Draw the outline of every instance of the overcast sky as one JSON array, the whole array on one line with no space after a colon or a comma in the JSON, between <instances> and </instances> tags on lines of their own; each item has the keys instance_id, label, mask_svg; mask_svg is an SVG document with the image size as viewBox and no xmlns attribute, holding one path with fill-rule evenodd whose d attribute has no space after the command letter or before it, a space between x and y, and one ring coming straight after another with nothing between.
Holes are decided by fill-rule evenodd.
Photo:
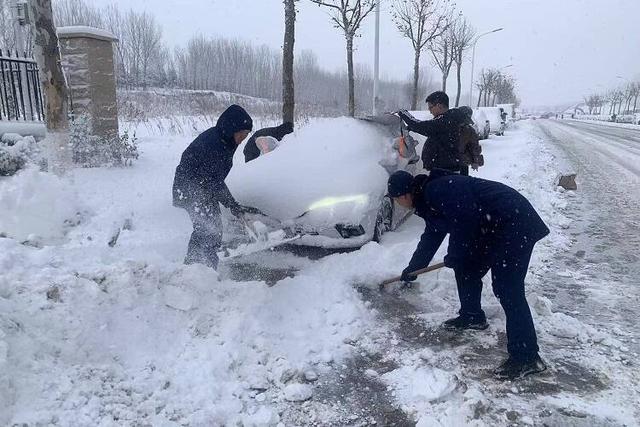
<instances>
[{"instance_id":1,"label":"overcast sky","mask_svg":"<svg viewBox=\"0 0 640 427\"><path fill-rule=\"evenodd\" d=\"M504 70L515 76L518 82L518 91L525 105L551 105L580 100L586 94L622 84L625 79L640 77L640 0L456 0L457 6L480 33L502 27L503 31L483 37L477 44L475 67L477 73L484 67L502 67L513 64ZM276 48L281 48L283 32L283 0L115 0L120 7L153 12L164 28L165 42L171 45L183 44L195 33L241 38ZM322 66L330 70L346 67L344 39L332 26L325 10L305 0L300 0L298 7L299 11L296 32L296 50L309 49L316 53ZM408 40L402 38L391 21L389 0L384 0L381 21L381 74L403 80L412 74L413 55ZM372 15L365 24L356 43L355 62L373 64L374 19ZM440 80L428 55L424 55L423 67L436 81ZM464 80L464 91L468 92L470 64L468 60ZM450 95L455 95L455 77L450 79ZM114 0L93 0L97 4L109 4Z\"/></svg>"}]
</instances>

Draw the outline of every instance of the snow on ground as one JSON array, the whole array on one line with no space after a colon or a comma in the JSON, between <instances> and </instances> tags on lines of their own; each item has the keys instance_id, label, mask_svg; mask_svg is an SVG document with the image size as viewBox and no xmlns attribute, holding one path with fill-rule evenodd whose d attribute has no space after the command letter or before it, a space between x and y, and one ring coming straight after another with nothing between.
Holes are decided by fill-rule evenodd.
<instances>
[{"instance_id":1,"label":"snow on ground","mask_svg":"<svg viewBox=\"0 0 640 427\"><path fill-rule=\"evenodd\" d=\"M1 230L7 237L0 241L0 424L105 425L151 424L156 425L275 425L297 401L313 402L315 378L325 379L356 350L382 353L398 366L387 373L368 372L386 384L399 406L422 426L469 424L505 425L509 419L484 419L482 409L492 404L513 407L525 414L542 404L592 413L605 406L611 419L633 426L634 407L605 392L583 399L559 392L537 400L518 392L517 384L497 398L483 381L465 377L454 349L408 348L387 330L382 311L361 297L354 284L375 288L377 281L402 271L416 246L423 223L414 216L397 232L384 235L382 244L370 243L354 253L333 254L315 262L279 252L254 256L251 261L266 267L298 270L272 288L257 280L232 281L226 265L219 274L200 266L185 266L181 263L191 229L187 214L171 206L171 181L181 153L193 136L154 136L139 127L140 160L129 169L81 169L62 179L30 169L0 181ZM615 347L620 344L615 338L556 310L540 291L552 257L570 244L565 229L571 224L561 212L571 194L556 191L552 183L557 172L553 153L533 133L526 123L505 136L482 142L487 164L478 175L507 182L528 196L553 231L537 248L531 267L529 294L540 335L543 357L553 356L551 343L555 338ZM419 309L418 320L434 327L458 309L452 272L443 270L421 279L411 297ZM493 329L475 342L496 362L497 337L504 333L503 313L488 288L483 299ZM609 369L607 358L595 352L590 366ZM615 377L617 394L628 385L622 377ZM527 425L533 413L518 419Z\"/></svg>"}]
</instances>

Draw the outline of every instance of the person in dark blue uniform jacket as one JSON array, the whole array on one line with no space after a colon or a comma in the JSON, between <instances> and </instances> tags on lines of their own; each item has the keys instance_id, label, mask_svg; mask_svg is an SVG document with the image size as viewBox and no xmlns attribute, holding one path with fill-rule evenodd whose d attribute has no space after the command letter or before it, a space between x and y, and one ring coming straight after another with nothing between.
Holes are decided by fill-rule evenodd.
<instances>
[{"instance_id":1,"label":"person in dark blue uniform jacket","mask_svg":"<svg viewBox=\"0 0 640 427\"><path fill-rule=\"evenodd\" d=\"M447 234L449 238L448 252L444 260L446 266L454 270L461 307L458 317L446 321L443 326L450 329L484 329L488 327L485 314L481 307L482 279L490 269L493 291L505 311L509 358L494 371L499 378L515 378L547 369L538 354L537 338L529 307L525 298L524 282L534 245L548 234L549 230L527 199L515 190L501 183L456 174L443 170L435 169L428 175L419 175L415 177L405 171L398 171L389 178L388 187L389 195L399 204L408 208L415 208L415 214L425 219L425 230L413 255L402 275L402 281L409 282L416 279L412 272L428 266Z\"/></svg>"},{"instance_id":2,"label":"person in dark blue uniform jacket","mask_svg":"<svg viewBox=\"0 0 640 427\"><path fill-rule=\"evenodd\" d=\"M193 230L185 259L185 264L200 263L216 269L218 264L217 252L222 242L222 224L219 204L229 208L234 216L239 217L246 213L255 213L257 209L240 205L234 198L226 185L225 180L233 165L233 156L237 147L247 136L252 129L252 119L244 109L237 105L231 105L220 116L215 126L203 132L191 143L183 153L179 164L176 169L173 185L173 205L187 210L193 225Z\"/></svg>"}]
</instances>

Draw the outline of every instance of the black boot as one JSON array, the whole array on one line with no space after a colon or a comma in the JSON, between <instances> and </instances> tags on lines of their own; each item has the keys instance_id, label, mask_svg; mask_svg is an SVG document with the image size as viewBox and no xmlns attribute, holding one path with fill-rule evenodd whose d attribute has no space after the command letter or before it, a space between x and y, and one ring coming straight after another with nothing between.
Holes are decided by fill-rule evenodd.
<instances>
[{"instance_id":1,"label":"black boot","mask_svg":"<svg viewBox=\"0 0 640 427\"><path fill-rule=\"evenodd\" d=\"M462 316L458 316L458 317L446 320L442 325L445 329L456 330L470 329L475 330L483 330L488 328L488 324L485 319L479 319L470 317Z\"/></svg>"},{"instance_id":2,"label":"black boot","mask_svg":"<svg viewBox=\"0 0 640 427\"><path fill-rule=\"evenodd\" d=\"M506 360L497 368L494 371L496 378L503 380L514 380L528 375L542 372L546 370L546 366L538 354L536 356L528 360L519 360L515 359L511 356Z\"/></svg>"}]
</instances>

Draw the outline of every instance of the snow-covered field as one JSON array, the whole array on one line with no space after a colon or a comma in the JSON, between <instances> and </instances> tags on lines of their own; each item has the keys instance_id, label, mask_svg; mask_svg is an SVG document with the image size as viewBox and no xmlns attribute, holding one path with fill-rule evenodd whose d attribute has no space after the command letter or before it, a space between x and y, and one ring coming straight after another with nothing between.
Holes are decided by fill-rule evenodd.
<instances>
[{"instance_id":1,"label":"snow-covered field","mask_svg":"<svg viewBox=\"0 0 640 427\"><path fill-rule=\"evenodd\" d=\"M333 254L316 261L279 251L251 256L246 262L268 269L282 269L295 273L270 287L260 280L235 280L234 266L223 266L219 274L201 266L183 266L182 261L191 229L187 214L171 206L171 181L181 153L193 136L154 136L139 127L140 160L130 169L79 169L63 179L31 169L0 181L0 332L0 425L192 425L361 424L368 419L357 413L343 419L339 407L314 398L356 355L379 355L393 367L383 372L372 367L361 372L386 386L395 404L420 426L536 424L547 420L552 426L558 412L575 422L596 420L611 425L638 425L638 369L629 368L629 351L614 330L600 330L555 307L546 295L545 278L555 256L569 248L571 222L563 211L576 195L555 190L553 182L560 168L552 148L537 135L532 123L520 122L507 136L482 141L486 164L479 176L503 181L526 194L553 232L537 246L531 266L528 293L540 338L542 356L549 362L552 373L540 380L498 386L484 373L504 357L504 315L488 287L484 293L485 309L492 327L486 334L475 335L458 347L429 340L439 323L455 313L458 303L452 271L445 270L420 279L414 290L389 295L417 310L406 315L426 331L413 342L402 334L412 331L393 328L379 299L368 297L381 279L398 274L409 260L424 225L413 217L399 231L385 235L381 244L369 243L356 252ZM294 418L296 410L308 418Z\"/></svg>"}]
</instances>

